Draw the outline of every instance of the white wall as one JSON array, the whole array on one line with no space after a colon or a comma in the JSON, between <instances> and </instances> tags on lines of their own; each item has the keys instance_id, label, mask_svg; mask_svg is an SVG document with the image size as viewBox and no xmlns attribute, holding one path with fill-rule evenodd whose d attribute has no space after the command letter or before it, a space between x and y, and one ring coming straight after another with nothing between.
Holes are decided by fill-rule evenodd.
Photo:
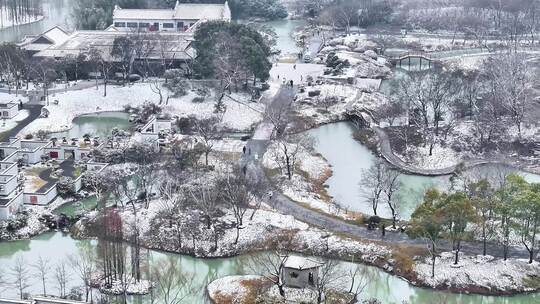
<instances>
[{"instance_id":1,"label":"white wall","mask_svg":"<svg viewBox=\"0 0 540 304\"><path fill-rule=\"evenodd\" d=\"M33 193L24 193L24 204L33 205L45 205L49 204L52 200L56 198L57 194L57 190L56 186L53 186L49 191L43 194ZM36 202L32 202L34 197Z\"/></svg>"},{"instance_id":2,"label":"white wall","mask_svg":"<svg viewBox=\"0 0 540 304\"><path fill-rule=\"evenodd\" d=\"M17 175L8 175L10 176L4 175L0 175L0 195L4 195L5 196L9 195L16 190L18 186Z\"/></svg>"},{"instance_id":3,"label":"white wall","mask_svg":"<svg viewBox=\"0 0 540 304\"><path fill-rule=\"evenodd\" d=\"M4 220L8 219L14 215L21 209L24 202L23 200L23 196L22 192L21 192L10 201L7 205L3 206L0 207L0 220ZM3 303L0 299L0 304Z\"/></svg>"}]
</instances>

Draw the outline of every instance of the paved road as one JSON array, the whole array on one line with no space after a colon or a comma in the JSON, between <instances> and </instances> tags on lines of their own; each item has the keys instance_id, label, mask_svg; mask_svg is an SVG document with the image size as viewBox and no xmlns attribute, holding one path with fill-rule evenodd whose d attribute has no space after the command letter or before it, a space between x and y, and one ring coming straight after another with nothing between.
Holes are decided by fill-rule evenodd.
<instances>
[{"instance_id":1,"label":"paved road","mask_svg":"<svg viewBox=\"0 0 540 304\"><path fill-rule=\"evenodd\" d=\"M37 118L39 117L41 113L42 105L35 105L25 104L24 109L28 110L29 114L27 118L20 122L12 129L2 133L0 133L0 142L5 142L9 141L9 138L14 137L24 128Z\"/></svg>"},{"instance_id":2,"label":"paved road","mask_svg":"<svg viewBox=\"0 0 540 304\"><path fill-rule=\"evenodd\" d=\"M343 234L352 237L380 241L391 244L404 244L423 247L427 244L422 240L409 238L405 233L388 233L383 238L379 230L369 230L364 226L355 225L306 208L283 195L278 191L274 189L272 198L269 203L278 211L284 214L292 215L297 219L309 224L331 232ZM267 179L261 163L261 159L270 143L271 135L266 138L259 138L248 141L247 146L251 153L246 153L243 157L241 161L244 165L249 165L250 170L259 176ZM288 88L282 87L267 107L268 111L281 106L291 101L294 95L294 90ZM479 242L462 242L462 251L468 254L482 254L482 244ZM529 254L522 248L520 247L510 248L509 256L527 258ZM489 255L502 257L502 248L496 244L491 243L487 245ZM262 134L272 134L268 130L268 121L264 120L258 127L255 133ZM446 251L452 250L452 246L450 242L446 241L441 241L439 248ZM265 129L264 132L260 129Z\"/></svg>"}]
</instances>

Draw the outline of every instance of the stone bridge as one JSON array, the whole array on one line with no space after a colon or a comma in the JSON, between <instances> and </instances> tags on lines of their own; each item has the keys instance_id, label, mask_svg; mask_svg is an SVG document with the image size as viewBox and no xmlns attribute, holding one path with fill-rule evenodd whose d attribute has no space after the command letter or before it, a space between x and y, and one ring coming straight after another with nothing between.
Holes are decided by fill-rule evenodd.
<instances>
[{"instance_id":1,"label":"stone bridge","mask_svg":"<svg viewBox=\"0 0 540 304\"><path fill-rule=\"evenodd\" d=\"M414 59L419 59L420 63L420 69L421 69L423 61L427 63L427 64L430 69L432 65L439 62L439 61L428 53L424 52L406 52L390 58L391 63L395 66L397 66L401 67L403 62L406 61L408 65L411 65L411 60Z\"/></svg>"}]
</instances>

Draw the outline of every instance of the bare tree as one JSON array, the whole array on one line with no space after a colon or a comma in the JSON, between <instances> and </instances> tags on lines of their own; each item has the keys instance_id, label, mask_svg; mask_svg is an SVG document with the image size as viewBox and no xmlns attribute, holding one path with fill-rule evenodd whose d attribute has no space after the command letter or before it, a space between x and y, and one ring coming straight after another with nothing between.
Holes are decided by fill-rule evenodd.
<instances>
[{"instance_id":1,"label":"bare tree","mask_svg":"<svg viewBox=\"0 0 540 304\"><path fill-rule=\"evenodd\" d=\"M531 92L533 84L533 80L530 65L526 60L526 57L521 54L515 53L510 53L495 57L486 63L486 73L491 91L488 97L494 100L504 108L512 120L518 131L519 138L521 138L522 129L522 125L526 112L532 101L532 97Z\"/></svg>"},{"instance_id":2,"label":"bare tree","mask_svg":"<svg viewBox=\"0 0 540 304\"><path fill-rule=\"evenodd\" d=\"M276 144L275 149L271 151L273 159L279 167L281 171L285 173L288 179L291 180L296 170L296 166L302 153L303 152L312 150L314 145L314 139L311 137L304 134L298 135L288 135L284 134L276 138L275 143Z\"/></svg>"},{"instance_id":3,"label":"bare tree","mask_svg":"<svg viewBox=\"0 0 540 304\"><path fill-rule=\"evenodd\" d=\"M61 260L56 266L54 270L54 276L58 285L57 287L59 292L59 297L64 298L67 296L66 289L69 278L67 269L66 264L64 260Z\"/></svg>"},{"instance_id":4,"label":"bare tree","mask_svg":"<svg viewBox=\"0 0 540 304\"><path fill-rule=\"evenodd\" d=\"M109 76L115 65L104 55L102 50L92 47L88 53L89 61L95 66L96 80L96 88L98 88L98 73L103 77L104 91L103 97L107 97L107 85L109 80Z\"/></svg>"},{"instance_id":5,"label":"bare tree","mask_svg":"<svg viewBox=\"0 0 540 304\"><path fill-rule=\"evenodd\" d=\"M15 260L15 262L11 268L11 272L13 276L13 285L17 290L20 298L22 299L24 298L26 289L30 286L29 279L30 281L30 276L28 266L23 256L19 255Z\"/></svg>"},{"instance_id":6,"label":"bare tree","mask_svg":"<svg viewBox=\"0 0 540 304\"><path fill-rule=\"evenodd\" d=\"M429 155L432 155L434 147L438 140L441 121L445 121L445 116L453 113L452 109L456 94L460 90L459 85L451 76L445 73L437 73L429 71L422 71L413 73L398 82L398 88L394 93L394 98L402 101L407 105L410 119L409 124L416 125L422 132L425 144L429 144Z\"/></svg>"},{"instance_id":7,"label":"bare tree","mask_svg":"<svg viewBox=\"0 0 540 304\"><path fill-rule=\"evenodd\" d=\"M279 292L282 297L286 296L285 295L284 286L282 279L282 274L284 266L287 261L289 257L289 253L278 251L270 251L252 256L250 259L249 267L255 272L259 274L278 287Z\"/></svg>"},{"instance_id":8,"label":"bare tree","mask_svg":"<svg viewBox=\"0 0 540 304\"><path fill-rule=\"evenodd\" d=\"M236 220L236 232L235 245L238 241L240 231L243 227L243 222L244 216L248 210L251 202L255 200L255 196L250 190L249 183L250 183L245 174L237 167L232 174L228 174L219 181L218 186L219 187L222 199L228 204L234 215Z\"/></svg>"},{"instance_id":9,"label":"bare tree","mask_svg":"<svg viewBox=\"0 0 540 304\"><path fill-rule=\"evenodd\" d=\"M47 275L48 275L51 269L50 260L41 256L39 256L36 262L33 266L36 270L38 274L42 284L43 291L43 295L46 296L47 295L46 288Z\"/></svg>"},{"instance_id":10,"label":"bare tree","mask_svg":"<svg viewBox=\"0 0 540 304\"><path fill-rule=\"evenodd\" d=\"M202 142L205 159L205 165L208 166L209 164L208 156L213 149L215 142L223 138L223 132L220 125L221 121L220 117L214 116L214 117L197 120L195 124L196 132Z\"/></svg>"},{"instance_id":11,"label":"bare tree","mask_svg":"<svg viewBox=\"0 0 540 304\"><path fill-rule=\"evenodd\" d=\"M401 200L397 194L402 187L402 183L400 179L401 175L399 171L393 170L386 165L385 174L383 185L383 192L385 196L385 200L392 213L392 226L395 230L396 227L397 215L398 217Z\"/></svg>"},{"instance_id":12,"label":"bare tree","mask_svg":"<svg viewBox=\"0 0 540 304\"><path fill-rule=\"evenodd\" d=\"M386 166L381 158L377 158L373 164L373 165L363 171L362 176L360 183L360 190L369 201L371 205L374 215L377 215L377 210L383 194L384 189L385 191Z\"/></svg>"},{"instance_id":13,"label":"bare tree","mask_svg":"<svg viewBox=\"0 0 540 304\"><path fill-rule=\"evenodd\" d=\"M337 285L341 284L341 279L345 277L345 273L341 270L339 266L339 262L335 260L327 260L319 270L318 278L316 282L315 286L317 293L317 303L323 303L325 300L325 296L328 291L332 289L337 289Z\"/></svg>"},{"instance_id":14,"label":"bare tree","mask_svg":"<svg viewBox=\"0 0 540 304\"><path fill-rule=\"evenodd\" d=\"M190 194L197 207L202 211L205 219L207 229L211 229L213 223L219 208L218 193L217 189L213 186L201 185L194 189L190 189Z\"/></svg>"},{"instance_id":15,"label":"bare tree","mask_svg":"<svg viewBox=\"0 0 540 304\"><path fill-rule=\"evenodd\" d=\"M161 260L152 268L151 274L152 280L155 284L155 295L159 302L165 304L177 304L190 302L189 297L201 288L195 285L193 275L188 275L182 271L177 259L173 257L169 257Z\"/></svg>"},{"instance_id":16,"label":"bare tree","mask_svg":"<svg viewBox=\"0 0 540 304\"><path fill-rule=\"evenodd\" d=\"M68 258L69 263L73 269L78 275L81 280L83 281L85 290L85 302L89 302L89 295L91 299L92 298L91 280L92 276L96 270L95 256L92 250L88 249L84 249L77 255L73 255Z\"/></svg>"}]
</instances>

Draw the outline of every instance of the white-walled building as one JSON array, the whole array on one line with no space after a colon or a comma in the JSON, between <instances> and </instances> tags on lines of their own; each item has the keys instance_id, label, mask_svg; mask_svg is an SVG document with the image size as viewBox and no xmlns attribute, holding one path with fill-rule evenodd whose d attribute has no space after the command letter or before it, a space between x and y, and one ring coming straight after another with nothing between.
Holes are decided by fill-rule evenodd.
<instances>
[{"instance_id":1,"label":"white-walled building","mask_svg":"<svg viewBox=\"0 0 540 304\"><path fill-rule=\"evenodd\" d=\"M18 115L19 111L19 105L16 103L11 102L9 103L0 103L0 119L11 119Z\"/></svg>"},{"instance_id":2,"label":"white-walled building","mask_svg":"<svg viewBox=\"0 0 540 304\"><path fill-rule=\"evenodd\" d=\"M77 166L84 165L87 171L102 171L108 164L92 162L77 163L86 158L90 152L90 147L76 144L64 143L57 143L50 141L21 140L20 138L11 138L8 142L0 143L0 220L8 219L20 211L24 204L31 205L48 205L58 196L57 187L58 178L51 177L54 168L47 168L44 176L39 175L43 180L43 184L30 190L24 188L25 181L23 172L18 164L33 165L42 162L45 157L56 160L63 176L73 178L74 191L79 191L82 186L82 173L78 171Z\"/></svg>"},{"instance_id":3,"label":"white-walled building","mask_svg":"<svg viewBox=\"0 0 540 304\"><path fill-rule=\"evenodd\" d=\"M172 32L181 32L192 31L196 26L200 22L218 20L231 21L231 12L228 3L220 4L179 3L178 1L173 9L124 9L116 6L113 13L113 27L118 30L123 31L149 31Z\"/></svg>"}]
</instances>

